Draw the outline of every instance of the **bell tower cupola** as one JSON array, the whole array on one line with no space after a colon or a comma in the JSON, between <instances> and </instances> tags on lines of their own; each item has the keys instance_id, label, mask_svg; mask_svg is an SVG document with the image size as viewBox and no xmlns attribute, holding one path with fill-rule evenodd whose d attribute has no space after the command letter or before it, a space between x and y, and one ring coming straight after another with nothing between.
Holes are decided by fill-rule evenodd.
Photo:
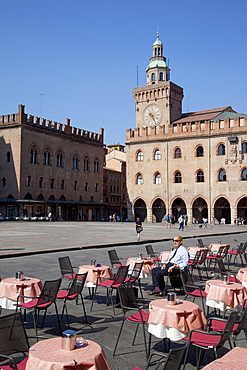
<instances>
[{"instance_id":1,"label":"bell tower cupola","mask_svg":"<svg viewBox=\"0 0 247 370\"><path fill-rule=\"evenodd\" d=\"M146 70L147 80L147 85L151 85L160 83L171 80L170 79L170 69L166 61L166 59L163 55L163 45L160 39L158 33L157 36L156 40L153 44L153 55L150 59L149 65L148 66Z\"/></svg>"}]
</instances>

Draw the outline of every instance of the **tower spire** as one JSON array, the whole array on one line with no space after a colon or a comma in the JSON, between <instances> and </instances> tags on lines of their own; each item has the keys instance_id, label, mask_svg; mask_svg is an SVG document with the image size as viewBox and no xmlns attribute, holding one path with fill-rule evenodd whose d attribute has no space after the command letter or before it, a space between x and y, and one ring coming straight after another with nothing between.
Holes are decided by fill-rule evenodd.
<instances>
[{"instance_id":1,"label":"tower spire","mask_svg":"<svg viewBox=\"0 0 247 370\"><path fill-rule=\"evenodd\" d=\"M157 30L156 35L156 40L153 44L152 48L153 54L151 58L150 57L150 62L146 70L147 76L147 85L155 84L170 80L170 69L166 61L166 59L163 55L163 45L159 37L159 33Z\"/></svg>"}]
</instances>

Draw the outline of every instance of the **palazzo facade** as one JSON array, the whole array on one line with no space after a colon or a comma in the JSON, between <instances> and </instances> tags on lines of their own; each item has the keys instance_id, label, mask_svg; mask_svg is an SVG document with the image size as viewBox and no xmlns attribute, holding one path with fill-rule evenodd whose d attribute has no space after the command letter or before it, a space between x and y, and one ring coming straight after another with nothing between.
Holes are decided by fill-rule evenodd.
<instances>
[{"instance_id":1,"label":"palazzo facade","mask_svg":"<svg viewBox=\"0 0 247 370\"><path fill-rule=\"evenodd\" d=\"M135 129L126 130L128 209L128 218L133 220L137 217L149 222L161 222L165 214L171 214L178 218L180 214L187 214L190 222L201 222L203 217L220 222L221 218L226 218L226 223L234 223L238 217L243 217L247 224L247 115L238 113L229 106L182 114L183 89L179 86L170 81L170 69L163 54L163 45L158 36L153 45L153 53L146 71L147 79L146 86L134 88L133 94L135 102L136 120L136 125Z\"/></svg>"},{"instance_id":2,"label":"palazzo facade","mask_svg":"<svg viewBox=\"0 0 247 370\"><path fill-rule=\"evenodd\" d=\"M19 105L17 114L4 115L0 117L0 208L1 215L10 219L23 218L44 218L51 212L56 219L67 220L103 220L103 168L104 160L103 137L103 128L99 134L76 128L70 126L70 119L65 119L67 123L63 124L26 114L24 105Z\"/></svg>"}]
</instances>

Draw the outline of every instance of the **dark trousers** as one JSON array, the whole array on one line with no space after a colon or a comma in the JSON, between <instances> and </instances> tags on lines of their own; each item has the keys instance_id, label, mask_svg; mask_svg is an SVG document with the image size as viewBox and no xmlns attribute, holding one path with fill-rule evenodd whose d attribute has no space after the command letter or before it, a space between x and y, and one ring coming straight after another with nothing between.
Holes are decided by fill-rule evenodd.
<instances>
[{"instance_id":1,"label":"dark trousers","mask_svg":"<svg viewBox=\"0 0 247 370\"><path fill-rule=\"evenodd\" d=\"M158 287L162 292L163 290L164 292L165 288L164 276L168 276L169 275L168 271L169 267L173 266L175 264L171 263L167 263L165 269L161 269L161 267L157 267L152 269L152 282L154 287ZM174 267L173 272L175 274L179 273L180 269Z\"/></svg>"}]
</instances>

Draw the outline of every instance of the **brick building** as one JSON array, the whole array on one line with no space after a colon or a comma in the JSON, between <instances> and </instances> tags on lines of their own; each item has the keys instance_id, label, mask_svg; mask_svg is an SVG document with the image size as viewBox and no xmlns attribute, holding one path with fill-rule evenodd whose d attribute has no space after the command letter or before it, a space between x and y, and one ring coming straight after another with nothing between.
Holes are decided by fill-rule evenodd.
<instances>
[{"instance_id":1,"label":"brick building","mask_svg":"<svg viewBox=\"0 0 247 370\"><path fill-rule=\"evenodd\" d=\"M44 217L51 212L57 218L67 220L79 220L83 219L98 220L103 219L103 165L104 161L103 142L103 128L99 134L72 127L69 119L63 124L26 114L24 105L19 105L18 113L0 116L0 211L4 217L12 218L21 217Z\"/></svg>"},{"instance_id":2,"label":"brick building","mask_svg":"<svg viewBox=\"0 0 247 370\"><path fill-rule=\"evenodd\" d=\"M201 223L203 217L220 221L224 217L227 223L232 223L239 217L243 217L247 223L247 115L238 113L229 106L213 109L183 114L182 109L183 89L170 81L170 69L163 54L163 45L158 36L153 45L153 53L146 71L148 85L135 88L133 93L135 102L136 118L136 129L126 130L127 176L128 200L128 218L133 219L138 216L149 222L161 222L165 214L172 214L177 218L182 214L187 214L191 223L194 219Z\"/></svg>"}]
</instances>

